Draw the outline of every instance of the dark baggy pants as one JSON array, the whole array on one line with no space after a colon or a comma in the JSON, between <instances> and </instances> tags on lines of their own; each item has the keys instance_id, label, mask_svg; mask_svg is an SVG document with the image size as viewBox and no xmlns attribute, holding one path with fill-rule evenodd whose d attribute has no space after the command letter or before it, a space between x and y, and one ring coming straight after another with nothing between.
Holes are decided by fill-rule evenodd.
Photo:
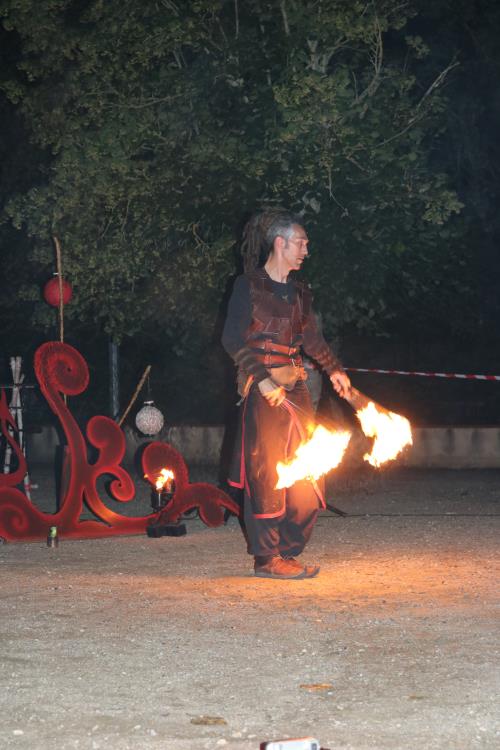
<instances>
[{"instance_id":1,"label":"dark baggy pants","mask_svg":"<svg viewBox=\"0 0 500 750\"><path fill-rule=\"evenodd\" d=\"M284 557L294 557L301 554L311 535L319 510L318 499L310 482L305 481L297 483L287 490L286 509L283 515L275 518L259 518L254 516L249 498L245 492L244 505L244 518L247 536L249 554L261 557L280 555Z\"/></svg>"},{"instance_id":2,"label":"dark baggy pants","mask_svg":"<svg viewBox=\"0 0 500 750\"><path fill-rule=\"evenodd\" d=\"M254 385L246 399L240 423L240 433L234 458L232 476L229 481L231 485L244 489L244 518L249 554L260 557L279 555L291 557L299 555L309 540L320 506L320 499L311 482L306 480L298 482L286 490L275 488L278 477L276 469L277 462L289 460L302 440L307 437L306 424L313 422L311 402L307 388L303 381L299 381L293 391L287 394L287 407L271 407Z\"/></svg>"}]
</instances>

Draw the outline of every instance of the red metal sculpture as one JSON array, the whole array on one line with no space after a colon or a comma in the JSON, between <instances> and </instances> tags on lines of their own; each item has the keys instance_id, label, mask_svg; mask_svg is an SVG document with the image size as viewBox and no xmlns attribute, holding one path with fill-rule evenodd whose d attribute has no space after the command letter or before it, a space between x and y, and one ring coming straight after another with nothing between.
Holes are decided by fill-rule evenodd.
<instances>
[{"instance_id":1,"label":"red metal sculpture","mask_svg":"<svg viewBox=\"0 0 500 750\"><path fill-rule=\"evenodd\" d=\"M101 500L97 490L97 480L105 474L114 477L110 487L111 496L117 501L130 503L135 497L134 481L121 465L125 452L125 439L122 431L113 420L103 416L96 416L90 419L86 431L87 440L98 452L98 458L93 464L89 461L87 443L61 395L76 396L85 391L89 380L88 367L83 357L71 346L58 342L50 342L42 345L35 354L35 371L42 392L61 424L67 441L69 460L69 482L59 510L55 514L44 513L37 509L16 486L26 473L26 464L22 452L8 432L7 425L13 423L4 394L0 403L1 430L18 457L18 469L12 474L0 475L0 536L9 541L45 539L51 526L57 526L59 538L91 538L125 534L143 533L156 516L127 517L113 511ZM151 477L166 464L172 468L176 477L176 490L168 509L168 520L175 520L187 509L198 507L201 519L209 526L220 525L223 520L223 507L238 513L237 505L221 490L209 484L189 484L187 467L181 455L171 446L161 443L153 443L143 452L144 473ZM84 503L98 520L81 520Z\"/></svg>"},{"instance_id":2,"label":"red metal sculpture","mask_svg":"<svg viewBox=\"0 0 500 750\"><path fill-rule=\"evenodd\" d=\"M10 444L13 453L16 457L18 466L14 472L6 474L0 474L0 488L5 487L13 487L21 482L26 474L27 468L25 457L20 447L9 430L9 425L14 432L18 430L16 422L9 409L4 389L2 389L0 395L0 430L6 441Z\"/></svg>"},{"instance_id":3,"label":"red metal sculpture","mask_svg":"<svg viewBox=\"0 0 500 750\"><path fill-rule=\"evenodd\" d=\"M170 445L162 442L153 442L146 447L142 455L142 466L147 477L156 478L160 473L162 468L168 467L173 472L175 479L175 491L172 499L166 507L160 514L160 523L169 524L177 522L183 514L192 509L198 508L201 520L207 525L212 527L221 525L224 519L223 507L226 507L238 514L238 507L223 491L207 483L189 483L187 467L180 453Z\"/></svg>"}]
</instances>

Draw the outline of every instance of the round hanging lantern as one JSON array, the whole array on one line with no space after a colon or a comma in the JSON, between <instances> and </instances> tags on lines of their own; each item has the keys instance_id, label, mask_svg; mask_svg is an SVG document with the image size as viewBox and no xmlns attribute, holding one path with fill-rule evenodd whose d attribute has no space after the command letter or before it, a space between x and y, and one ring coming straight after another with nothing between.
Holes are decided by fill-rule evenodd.
<instances>
[{"instance_id":1,"label":"round hanging lantern","mask_svg":"<svg viewBox=\"0 0 500 750\"><path fill-rule=\"evenodd\" d=\"M164 417L160 410L155 407L153 401L146 401L136 416L135 422L139 431L146 435L155 435L160 432L164 424Z\"/></svg>"},{"instance_id":2,"label":"round hanging lantern","mask_svg":"<svg viewBox=\"0 0 500 750\"><path fill-rule=\"evenodd\" d=\"M43 297L48 304L54 307L59 307L60 299L59 280L56 274L55 276L46 283L43 290ZM63 286L63 303L68 304L72 297L73 291L70 283L63 279L62 288Z\"/></svg>"}]
</instances>

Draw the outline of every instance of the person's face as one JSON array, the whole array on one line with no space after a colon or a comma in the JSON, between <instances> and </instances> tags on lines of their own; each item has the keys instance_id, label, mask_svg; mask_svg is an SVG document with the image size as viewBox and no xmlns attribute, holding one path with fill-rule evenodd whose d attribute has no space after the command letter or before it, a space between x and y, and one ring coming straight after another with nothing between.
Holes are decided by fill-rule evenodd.
<instances>
[{"instance_id":1,"label":"person's face","mask_svg":"<svg viewBox=\"0 0 500 750\"><path fill-rule=\"evenodd\" d=\"M301 267L304 260L308 255L308 245L309 241L304 228L299 225L293 225L293 234L289 239L285 241L283 248L283 257L290 270L299 270Z\"/></svg>"}]
</instances>

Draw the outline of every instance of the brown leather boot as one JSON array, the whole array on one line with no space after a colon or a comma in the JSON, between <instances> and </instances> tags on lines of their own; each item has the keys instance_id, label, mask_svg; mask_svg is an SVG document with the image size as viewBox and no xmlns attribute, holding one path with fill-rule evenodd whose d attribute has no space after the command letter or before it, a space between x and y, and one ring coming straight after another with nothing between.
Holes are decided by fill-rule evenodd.
<instances>
[{"instance_id":1,"label":"brown leather boot","mask_svg":"<svg viewBox=\"0 0 500 750\"><path fill-rule=\"evenodd\" d=\"M311 577L306 574L306 569L295 561L293 562L284 559L279 556L275 556L268 559L266 563L260 564L256 561L254 567L255 576L261 577L279 579L301 579L307 577Z\"/></svg>"},{"instance_id":2,"label":"brown leather boot","mask_svg":"<svg viewBox=\"0 0 500 750\"><path fill-rule=\"evenodd\" d=\"M303 564L299 562L296 558L292 557L284 557L283 559L287 562L295 566L297 570L301 570L305 573L301 577L306 578L315 577L320 571L320 566L316 564Z\"/></svg>"}]
</instances>

